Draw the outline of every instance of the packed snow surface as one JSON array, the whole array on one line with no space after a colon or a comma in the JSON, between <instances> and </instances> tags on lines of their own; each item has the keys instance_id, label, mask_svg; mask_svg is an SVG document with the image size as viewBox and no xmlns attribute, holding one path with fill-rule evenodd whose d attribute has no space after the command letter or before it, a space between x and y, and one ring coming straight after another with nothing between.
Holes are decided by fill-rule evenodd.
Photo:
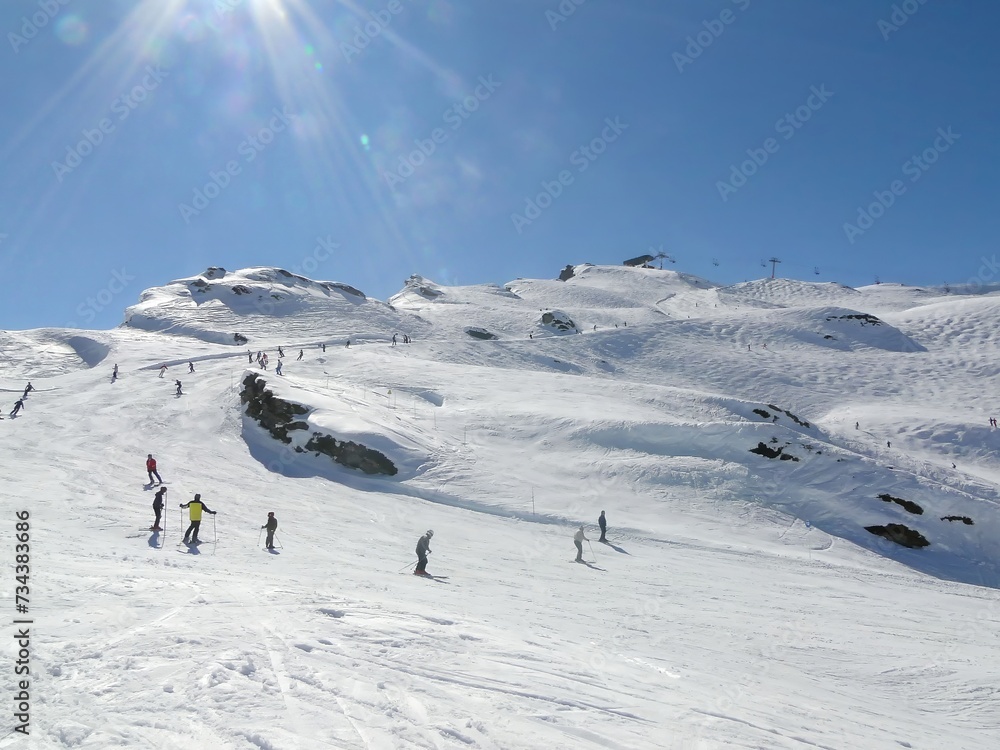
<instances>
[{"instance_id":1,"label":"packed snow surface","mask_svg":"<svg viewBox=\"0 0 1000 750\"><path fill-rule=\"evenodd\" d=\"M884 285L859 289L771 278L727 287L668 270L580 265L567 281L517 279L503 286L448 287L415 275L386 303L342 283L315 281L272 268L214 269L149 290L112 331L0 331L0 385L6 393L0 466L8 539L6 614L30 621L30 736L18 732L9 707L0 748L428 749L995 748L1000 737L1000 591L1000 432L990 425L1000 360L1000 294ZM302 407L302 428L282 444L246 413L241 390L249 373L260 374L277 403ZM354 442L383 454L399 469L394 476L364 473L302 448L310 435ZM27 613L15 612L15 511L30 513ZM167 489L165 531L153 532L145 455L154 454ZM202 521L199 547L180 544L194 492L216 513ZM411 575L416 540L433 528L431 580ZM912 548L866 530L902 526L929 543ZM270 510L278 517L278 550L262 550L261 528ZM20 648L8 637L8 707L18 689L12 669ZM17 418L7 414L29 379L34 387ZM576 563L573 533L585 523L584 562ZM599 543L599 511L609 519L608 543ZM266 371L253 361L258 350L270 355Z\"/></svg>"}]
</instances>

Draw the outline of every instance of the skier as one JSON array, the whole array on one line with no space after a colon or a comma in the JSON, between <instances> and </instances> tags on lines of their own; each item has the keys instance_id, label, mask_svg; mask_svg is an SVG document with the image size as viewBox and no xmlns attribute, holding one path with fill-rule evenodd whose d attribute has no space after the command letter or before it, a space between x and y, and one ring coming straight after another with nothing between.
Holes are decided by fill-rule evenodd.
<instances>
[{"instance_id":1,"label":"skier","mask_svg":"<svg viewBox=\"0 0 1000 750\"><path fill-rule=\"evenodd\" d=\"M859 430L859 422L856 421L855 428L857 430Z\"/></svg>"},{"instance_id":2,"label":"skier","mask_svg":"<svg viewBox=\"0 0 1000 750\"><path fill-rule=\"evenodd\" d=\"M279 358L283 358L285 356L283 350L281 346L279 346L278 349L278 354Z\"/></svg>"},{"instance_id":3,"label":"skier","mask_svg":"<svg viewBox=\"0 0 1000 750\"><path fill-rule=\"evenodd\" d=\"M326 353L326 344L324 343L321 344L322 352Z\"/></svg>"},{"instance_id":4,"label":"skier","mask_svg":"<svg viewBox=\"0 0 1000 750\"><path fill-rule=\"evenodd\" d=\"M117 363L113 366L112 381L113 382L117 379L118 375L118 367Z\"/></svg>"},{"instance_id":5,"label":"skier","mask_svg":"<svg viewBox=\"0 0 1000 750\"><path fill-rule=\"evenodd\" d=\"M607 522L605 515L605 511L602 510L599 517L598 521L601 532L599 542L607 542L606 537Z\"/></svg>"},{"instance_id":6,"label":"skier","mask_svg":"<svg viewBox=\"0 0 1000 750\"><path fill-rule=\"evenodd\" d=\"M194 367L193 362L189 361L189 374L194 372Z\"/></svg>"},{"instance_id":7,"label":"skier","mask_svg":"<svg viewBox=\"0 0 1000 750\"><path fill-rule=\"evenodd\" d=\"M149 478L150 485L153 485L153 476L155 476L159 484L164 484L157 471L157 463L150 453L147 456L146 467Z\"/></svg>"},{"instance_id":8,"label":"skier","mask_svg":"<svg viewBox=\"0 0 1000 750\"><path fill-rule=\"evenodd\" d=\"M34 390L33 386L29 381L24 391L22 398L26 398L29 393L30 392Z\"/></svg>"},{"instance_id":9,"label":"skier","mask_svg":"<svg viewBox=\"0 0 1000 750\"><path fill-rule=\"evenodd\" d=\"M176 388L176 394L174 395L182 395L182 386L181 381L177 380L175 380Z\"/></svg>"},{"instance_id":10,"label":"skier","mask_svg":"<svg viewBox=\"0 0 1000 750\"><path fill-rule=\"evenodd\" d=\"M891 441L887 441L887 448L891 448Z\"/></svg>"},{"instance_id":11,"label":"skier","mask_svg":"<svg viewBox=\"0 0 1000 750\"><path fill-rule=\"evenodd\" d=\"M10 416L13 417L17 415L19 411L23 408L23 399L18 399L15 403L13 409L10 413Z\"/></svg>"},{"instance_id":12,"label":"skier","mask_svg":"<svg viewBox=\"0 0 1000 750\"><path fill-rule=\"evenodd\" d=\"M201 500L200 494L195 494L193 500L186 504L180 504L180 508L189 508L189 513L190 525L185 533L183 540L184 543L189 543L189 537L191 538L190 543L195 544L199 543L198 535L203 511L216 516L216 512L209 509Z\"/></svg>"},{"instance_id":13,"label":"skier","mask_svg":"<svg viewBox=\"0 0 1000 750\"><path fill-rule=\"evenodd\" d=\"M351 344L349 337L346 342L345 348L350 348Z\"/></svg>"},{"instance_id":14,"label":"skier","mask_svg":"<svg viewBox=\"0 0 1000 750\"><path fill-rule=\"evenodd\" d=\"M163 379L165 371L168 369L166 365L162 365L160 369L159 377Z\"/></svg>"},{"instance_id":15,"label":"skier","mask_svg":"<svg viewBox=\"0 0 1000 750\"><path fill-rule=\"evenodd\" d=\"M396 346L397 342L397 336L394 332L392 339L391 346Z\"/></svg>"},{"instance_id":16,"label":"skier","mask_svg":"<svg viewBox=\"0 0 1000 750\"><path fill-rule=\"evenodd\" d=\"M279 360L276 366L276 370L275 371L277 375L281 376L282 374L282 362L279 358Z\"/></svg>"},{"instance_id":17,"label":"skier","mask_svg":"<svg viewBox=\"0 0 1000 750\"><path fill-rule=\"evenodd\" d=\"M583 556L582 540L590 541L585 535L585 526L581 525L574 536L574 542L577 549L577 553L576 562L583 562L582 554Z\"/></svg>"},{"instance_id":18,"label":"skier","mask_svg":"<svg viewBox=\"0 0 1000 750\"><path fill-rule=\"evenodd\" d=\"M267 531L265 546L269 550L274 550L274 536L277 526L277 522L273 512L268 512L268 518L265 525L260 528L268 530Z\"/></svg>"},{"instance_id":19,"label":"skier","mask_svg":"<svg viewBox=\"0 0 1000 750\"><path fill-rule=\"evenodd\" d=\"M248 350L248 364L252 364L253 362L253 356L252 351Z\"/></svg>"},{"instance_id":20,"label":"skier","mask_svg":"<svg viewBox=\"0 0 1000 750\"><path fill-rule=\"evenodd\" d=\"M431 553L429 546L430 539L433 537L433 530L428 530L418 541L416 548L416 553L418 557L418 562L414 571L415 575L426 575L427 555Z\"/></svg>"},{"instance_id":21,"label":"skier","mask_svg":"<svg viewBox=\"0 0 1000 750\"><path fill-rule=\"evenodd\" d=\"M149 529L155 531L161 531L160 523L162 510L164 505L164 497L167 491L167 487L160 487L155 496L152 506L155 516L154 525Z\"/></svg>"},{"instance_id":22,"label":"skier","mask_svg":"<svg viewBox=\"0 0 1000 750\"><path fill-rule=\"evenodd\" d=\"M301 348L298 356L297 359L297 361L302 360L304 355L304 352Z\"/></svg>"}]
</instances>

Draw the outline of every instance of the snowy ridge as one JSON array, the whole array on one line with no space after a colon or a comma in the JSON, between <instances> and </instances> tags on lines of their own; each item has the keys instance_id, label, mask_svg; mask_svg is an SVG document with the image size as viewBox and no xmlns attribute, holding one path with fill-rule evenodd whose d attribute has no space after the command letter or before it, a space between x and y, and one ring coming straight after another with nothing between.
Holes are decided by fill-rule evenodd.
<instances>
[{"instance_id":1,"label":"snowy ridge","mask_svg":"<svg viewBox=\"0 0 1000 750\"><path fill-rule=\"evenodd\" d=\"M2 420L4 504L31 512L33 708L32 741L36 747L562 749L991 747L1000 725L993 698L1000 660L1000 431L990 428L984 396L997 377L997 297L902 288L844 288L767 280L732 291L671 271L583 265L566 281L518 279L507 284L449 287L414 275L388 304L270 268L208 272L145 292L123 327L103 332L43 330L0 333L2 387L12 401L32 379L23 414ZM304 406L307 429L280 443L246 414L240 395L248 373L257 373L283 401ZM378 449L400 468L396 476L366 475L299 448L314 430ZM142 531L152 520L143 460L153 452L168 488L165 533ZM198 492L216 512L202 524L200 548L177 545L187 520L178 506ZM911 550L865 529L897 523L925 536L930 546ZM416 539L434 528L429 581L409 575ZM258 535L269 510L278 517L278 551L261 551ZM545 312L571 317L577 332L546 330ZM586 523L585 564L574 563L573 531ZM607 510L611 545L598 544L594 523ZM247 349L271 355L267 372L248 361ZM498 336L486 341L466 333L475 326ZM251 339L244 347L225 339L237 331Z\"/></svg>"}]
</instances>

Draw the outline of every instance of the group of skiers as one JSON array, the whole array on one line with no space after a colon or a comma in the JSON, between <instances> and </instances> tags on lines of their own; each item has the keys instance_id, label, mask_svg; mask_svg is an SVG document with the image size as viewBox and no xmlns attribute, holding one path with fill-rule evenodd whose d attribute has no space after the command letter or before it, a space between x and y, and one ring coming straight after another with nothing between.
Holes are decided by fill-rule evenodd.
<instances>
[{"instance_id":1,"label":"group of skiers","mask_svg":"<svg viewBox=\"0 0 1000 750\"><path fill-rule=\"evenodd\" d=\"M200 494L195 494L191 502L179 504L180 508L189 510L189 525L183 537L183 544L200 544L198 538L203 512L214 516L217 512L209 509L202 499ZM146 467L150 487L156 481L160 486L154 497L152 508L155 515L154 522L149 531L164 531L160 525L167 491L158 472L156 459L151 454L147 454ZM260 528L267 531L265 546L269 550L274 550L274 537L277 527L277 521L273 512L269 512L267 522Z\"/></svg>"},{"instance_id":2,"label":"group of skiers","mask_svg":"<svg viewBox=\"0 0 1000 750\"><path fill-rule=\"evenodd\" d=\"M13 408L9 414L10 417L15 417L24 406L24 398L25 400L31 391L35 390L30 382L28 382L24 390L22 397L17 400L14 405Z\"/></svg>"},{"instance_id":3,"label":"group of skiers","mask_svg":"<svg viewBox=\"0 0 1000 750\"><path fill-rule=\"evenodd\" d=\"M195 494L193 499L188 503L183 503L178 506L189 510L189 525L183 537L183 544L200 544L198 536L203 513L207 513L214 516L217 512L208 508L199 494ZM160 524L167 491L157 470L157 463L152 454L147 454L146 466L150 487L154 482L154 477L160 486L154 498L152 506L155 516L154 524L150 527L150 531L162 531ZM426 570L429 553L431 555L430 542L434 535L433 530L427 530L418 540L416 547L417 562L414 571L414 575L429 576ZM277 527L277 521L273 512L269 512L266 524L260 527L262 531L266 530L265 549L274 550L274 538ZM583 562L583 541L590 541L585 534L586 525L580 525L573 538L577 551L576 562ZM606 543L607 522L605 512L602 510L598 519L601 534L598 541Z\"/></svg>"}]
</instances>

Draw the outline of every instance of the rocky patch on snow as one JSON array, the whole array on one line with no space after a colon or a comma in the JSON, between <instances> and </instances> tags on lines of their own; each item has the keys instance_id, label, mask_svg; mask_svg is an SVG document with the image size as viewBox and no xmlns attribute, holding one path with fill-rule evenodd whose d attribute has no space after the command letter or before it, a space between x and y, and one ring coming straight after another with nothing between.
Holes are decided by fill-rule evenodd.
<instances>
[{"instance_id":1,"label":"rocky patch on snow","mask_svg":"<svg viewBox=\"0 0 1000 750\"><path fill-rule=\"evenodd\" d=\"M919 532L901 524L888 524L884 526L878 525L868 526L864 528L871 533L908 548L920 548L929 546L930 542Z\"/></svg>"},{"instance_id":2,"label":"rocky patch on snow","mask_svg":"<svg viewBox=\"0 0 1000 750\"><path fill-rule=\"evenodd\" d=\"M881 500L885 502L894 503L901 506L907 511L913 514L922 515L924 511L921 506L914 502L892 496L887 493L883 493L876 496Z\"/></svg>"},{"instance_id":3,"label":"rocky patch on snow","mask_svg":"<svg viewBox=\"0 0 1000 750\"><path fill-rule=\"evenodd\" d=\"M274 395L267 387L267 382L259 375L251 373L244 378L240 401L246 405L246 413L255 420L276 439L286 444L293 443L292 431L307 431L311 429L308 422L296 418L308 415L311 410L299 404L286 401ZM328 456L337 463L349 468L358 469L367 474L378 474L394 476L398 471L394 464L383 454L358 443L340 440L328 434L314 430L304 445L295 445L294 450L299 453L311 452Z\"/></svg>"}]
</instances>

